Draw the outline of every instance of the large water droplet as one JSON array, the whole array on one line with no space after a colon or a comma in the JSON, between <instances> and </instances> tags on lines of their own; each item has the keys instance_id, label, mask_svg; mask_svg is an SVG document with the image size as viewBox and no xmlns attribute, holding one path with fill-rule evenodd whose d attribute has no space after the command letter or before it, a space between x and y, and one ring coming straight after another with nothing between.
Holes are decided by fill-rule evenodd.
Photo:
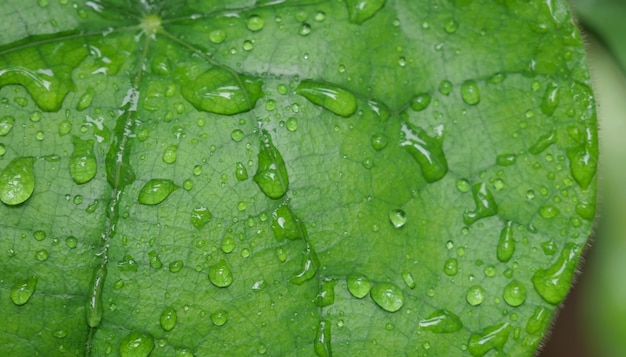
<instances>
[{"instance_id":1,"label":"large water droplet","mask_svg":"<svg viewBox=\"0 0 626 357\"><path fill-rule=\"evenodd\" d=\"M529 149L529 153L536 155L546 150L548 147L556 142L556 130L552 129L550 132L540 137Z\"/></svg>"},{"instance_id":2,"label":"large water droplet","mask_svg":"<svg viewBox=\"0 0 626 357\"><path fill-rule=\"evenodd\" d=\"M35 291L38 279L35 275L28 278L16 281L12 287L11 286L10 295L11 301L16 305L20 306L26 304L32 296Z\"/></svg>"},{"instance_id":3,"label":"large water droplet","mask_svg":"<svg viewBox=\"0 0 626 357\"><path fill-rule=\"evenodd\" d=\"M547 205L545 206L541 206L539 210L540 216L546 219L548 219L556 217L560 212L555 206L551 205Z\"/></svg>"},{"instance_id":4,"label":"large water droplet","mask_svg":"<svg viewBox=\"0 0 626 357\"><path fill-rule=\"evenodd\" d=\"M233 276L230 268L224 260L220 260L218 263L209 267L209 272L208 274L210 282L214 285L221 288L227 287L231 285L233 281Z\"/></svg>"},{"instance_id":5,"label":"large water droplet","mask_svg":"<svg viewBox=\"0 0 626 357\"><path fill-rule=\"evenodd\" d=\"M545 307L537 306L533 314L528 320L525 328L527 333L531 334L535 334L545 329L550 321L550 313Z\"/></svg>"},{"instance_id":6,"label":"large water droplet","mask_svg":"<svg viewBox=\"0 0 626 357\"><path fill-rule=\"evenodd\" d=\"M541 109L544 114L550 116L554 113L559 103L559 87L557 83L552 82L547 85L541 105Z\"/></svg>"},{"instance_id":7,"label":"large water droplet","mask_svg":"<svg viewBox=\"0 0 626 357\"><path fill-rule=\"evenodd\" d=\"M171 164L175 162L177 158L177 154L178 146L176 145L170 145L165 148L162 157L163 162L167 164Z\"/></svg>"},{"instance_id":8,"label":"large water droplet","mask_svg":"<svg viewBox=\"0 0 626 357\"><path fill-rule=\"evenodd\" d=\"M476 306L481 305L485 298L485 291L482 287L478 285L474 285L468 289L466 296L466 299L469 304L473 306Z\"/></svg>"},{"instance_id":9,"label":"large water droplet","mask_svg":"<svg viewBox=\"0 0 626 357\"><path fill-rule=\"evenodd\" d=\"M257 171L253 178L265 195L272 199L277 199L283 196L287 191L289 183L286 166L281 154L273 144L270 135L267 131L262 130L260 148L258 155L258 166Z\"/></svg>"},{"instance_id":10,"label":"large water droplet","mask_svg":"<svg viewBox=\"0 0 626 357\"><path fill-rule=\"evenodd\" d=\"M171 331L175 326L177 319L177 313L175 309L171 307L169 307L164 310L160 316L160 324L163 330L166 331Z\"/></svg>"},{"instance_id":11,"label":"large water droplet","mask_svg":"<svg viewBox=\"0 0 626 357\"><path fill-rule=\"evenodd\" d=\"M381 283L373 286L370 291L370 295L373 301L379 306L385 310L389 312L396 312L403 306L404 302L404 296L402 291L397 285L390 283Z\"/></svg>"},{"instance_id":12,"label":"large water droplet","mask_svg":"<svg viewBox=\"0 0 626 357\"><path fill-rule=\"evenodd\" d=\"M463 99L467 104L472 105L477 105L480 101L480 97L478 85L475 80L468 80L461 84L461 95Z\"/></svg>"},{"instance_id":13,"label":"large water droplet","mask_svg":"<svg viewBox=\"0 0 626 357\"><path fill-rule=\"evenodd\" d=\"M154 205L158 204L162 202L173 192L179 188L178 186L168 179L151 179L143 186L139 194L138 199L138 203L146 205Z\"/></svg>"},{"instance_id":14,"label":"large water droplet","mask_svg":"<svg viewBox=\"0 0 626 357\"><path fill-rule=\"evenodd\" d=\"M515 307L522 305L525 301L527 295L525 286L519 280L514 280L505 286L503 294L504 301L509 305Z\"/></svg>"},{"instance_id":15,"label":"large water droplet","mask_svg":"<svg viewBox=\"0 0 626 357\"><path fill-rule=\"evenodd\" d=\"M198 230L202 229L212 219L212 215L208 208L204 206L193 208L191 215L191 224Z\"/></svg>"},{"instance_id":16,"label":"large water droplet","mask_svg":"<svg viewBox=\"0 0 626 357\"><path fill-rule=\"evenodd\" d=\"M456 258L449 258L444 264L444 273L449 276L454 276L457 274L458 270L458 262Z\"/></svg>"},{"instance_id":17,"label":"large water droplet","mask_svg":"<svg viewBox=\"0 0 626 357\"><path fill-rule=\"evenodd\" d=\"M347 286L350 293L357 298L361 298L365 297L369 293L371 288L371 284L369 280L364 276L360 276L352 275L347 278Z\"/></svg>"},{"instance_id":18,"label":"large water droplet","mask_svg":"<svg viewBox=\"0 0 626 357\"><path fill-rule=\"evenodd\" d=\"M102 296L104 284L107 274L107 270L106 265L100 264L93 272L90 295L87 301L85 310L87 323L88 326L94 328L100 325L103 313L102 300Z\"/></svg>"},{"instance_id":19,"label":"large water droplet","mask_svg":"<svg viewBox=\"0 0 626 357\"><path fill-rule=\"evenodd\" d=\"M356 24L361 24L375 15L385 4L385 0L347 0L346 3L349 15L349 21Z\"/></svg>"},{"instance_id":20,"label":"large water droplet","mask_svg":"<svg viewBox=\"0 0 626 357\"><path fill-rule=\"evenodd\" d=\"M5 116L1 118L0 119L0 136L6 136L12 129L15 121L14 117L10 116Z\"/></svg>"},{"instance_id":21,"label":"large water droplet","mask_svg":"<svg viewBox=\"0 0 626 357\"><path fill-rule=\"evenodd\" d=\"M493 349L502 349L506 343L508 339L510 331L510 325L507 323L503 323L485 328L481 333L471 335L467 343L468 350L473 357L480 357L486 354Z\"/></svg>"},{"instance_id":22,"label":"large water droplet","mask_svg":"<svg viewBox=\"0 0 626 357\"><path fill-rule=\"evenodd\" d=\"M148 357L154 348L155 346L153 337L149 335L137 332L132 332L123 338L120 344L119 348L119 352L121 357Z\"/></svg>"},{"instance_id":23,"label":"large water droplet","mask_svg":"<svg viewBox=\"0 0 626 357\"><path fill-rule=\"evenodd\" d=\"M475 209L473 211L465 210L463 217L464 223L469 226L480 219L496 215L497 213L497 205L493 196L485 183L477 183L472 188L472 192L475 205Z\"/></svg>"},{"instance_id":24,"label":"large water droplet","mask_svg":"<svg viewBox=\"0 0 626 357\"><path fill-rule=\"evenodd\" d=\"M533 276L532 281L536 291L541 295L546 302L556 305L560 303L565 297L569 289L571 280L573 276L578 260L579 252L579 247L575 244L570 242L566 244L558 258L549 268L537 270Z\"/></svg>"},{"instance_id":25,"label":"large water droplet","mask_svg":"<svg viewBox=\"0 0 626 357\"><path fill-rule=\"evenodd\" d=\"M284 241L285 237L287 239L294 240L302 238L302 234L299 230L299 225L298 221L287 205L280 205L272 214L272 222L271 226L275 238L280 242Z\"/></svg>"},{"instance_id":26,"label":"large water droplet","mask_svg":"<svg viewBox=\"0 0 626 357\"><path fill-rule=\"evenodd\" d=\"M587 127L582 136L580 144L572 148L568 149L567 154L570 164L570 170L573 177L583 190L587 189L596 172L598 156L597 133L592 127Z\"/></svg>"},{"instance_id":27,"label":"large water droplet","mask_svg":"<svg viewBox=\"0 0 626 357\"><path fill-rule=\"evenodd\" d=\"M513 238L513 225L512 221L507 221L505 226L501 231L497 247L497 257L499 261L504 262L508 262L511 258L515 251L515 242Z\"/></svg>"},{"instance_id":28,"label":"large water droplet","mask_svg":"<svg viewBox=\"0 0 626 357\"><path fill-rule=\"evenodd\" d=\"M314 343L314 350L317 356L324 357L332 357L331 344L331 322L323 320L319 322L319 324L316 333L316 337Z\"/></svg>"},{"instance_id":29,"label":"large water droplet","mask_svg":"<svg viewBox=\"0 0 626 357\"><path fill-rule=\"evenodd\" d=\"M296 89L296 93L304 97L311 102L324 108L338 115L345 117L351 116L357 109L357 104L356 97L350 92L337 86L331 84L315 82L310 80L305 80L300 83Z\"/></svg>"},{"instance_id":30,"label":"large water droplet","mask_svg":"<svg viewBox=\"0 0 626 357\"><path fill-rule=\"evenodd\" d=\"M317 298L318 306L325 307L334 304L335 300L335 293L334 288L337 280L331 279L322 280Z\"/></svg>"},{"instance_id":31,"label":"large water droplet","mask_svg":"<svg viewBox=\"0 0 626 357\"><path fill-rule=\"evenodd\" d=\"M216 326L223 326L227 321L228 314L227 311L221 310L217 310L210 316L212 323Z\"/></svg>"},{"instance_id":32,"label":"large water droplet","mask_svg":"<svg viewBox=\"0 0 626 357\"><path fill-rule=\"evenodd\" d=\"M241 161L236 163L235 175L236 179L241 182L247 180L248 178L248 173L246 168Z\"/></svg>"},{"instance_id":33,"label":"large water droplet","mask_svg":"<svg viewBox=\"0 0 626 357\"><path fill-rule=\"evenodd\" d=\"M424 93L417 95L412 101L410 105L413 110L417 111L421 111L427 108L429 105L431 101L431 95L428 93Z\"/></svg>"},{"instance_id":34,"label":"large water droplet","mask_svg":"<svg viewBox=\"0 0 626 357\"><path fill-rule=\"evenodd\" d=\"M463 326L463 325L459 317L455 314L446 309L442 309L434 312L426 319L419 322L420 328L438 333L452 333L460 330Z\"/></svg>"},{"instance_id":35,"label":"large water droplet","mask_svg":"<svg viewBox=\"0 0 626 357\"><path fill-rule=\"evenodd\" d=\"M7 205L11 206L21 204L30 198L34 190L35 184L35 180L33 166L36 159L32 157L19 157L13 159L0 173L0 201Z\"/></svg>"},{"instance_id":36,"label":"large water droplet","mask_svg":"<svg viewBox=\"0 0 626 357\"><path fill-rule=\"evenodd\" d=\"M448 165L442 147L441 136L434 137L428 136L424 130L420 128L414 128L403 122L401 128L401 141L400 145L417 161L421 168L426 181L432 183L437 181L444 177L448 171Z\"/></svg>"},{"instance_id":37,"label":"large water droplet","mask_svg":"<svg viewBox=\"0 0 626 357\"><path fill-rule=\"evenodd\" d=\"M259 31L264 27L264 19L257 15L253 15L248 18L248 19L246 23L247 27L249 30L254 32Z\"/></svg>"},{"instance_id":38,"label":"large water droplet","mask_svg":"<svg viewBox=\"0 0 626 357\"><path fill-rule=\"evenodd\" d=\"M399 209L394 209L396 210L392 210L389 214L389 219L392 225L396 228L401 228L406 224L407 220L408 219L406 214L403 210Z\"/></svg>"},{"instance_id":39,"label":"large water droplet","mask_svg":"<svg viewBox=\"0 0 626 357\"><path fill-rule=\"evenodd\" d=\"M226 38L226 33L224 30L218 29L217 30L213 30L209 35L209 40L215 44L219 44L223 42Z\"/></svg>"},{"instance_id":40,"label":"large water droplet","mask_svg":"<svg viewBox=\"0 0 626 357\"><path fill-rule=\"evenodd\" d=\"M97 162L94 150L94 140L83 140L73 135L72 141L74 149L70 158L70 174L73 180L78 184L83 184L89 182L95 177L97 170Z\"/></svg>"},{"instance_id":41,"label":"large water droplet","mask_svg":"<svg viewBox=\"0 0 626 357\"><path fill-rule=\"evenodd\" d=\"M196 109L219 114L232 115L248 111L254 108L257 102L263 95L262 88L263 82L258 79L242 75L220 67L214 67L194 78L181 87L181 92L184 98L190 102Z\"/></svg>"},{"instance_id":42,"label":"large water droplet","mask_svg":"<svg viewBox=\"0 0 626 357\"><path fill-rule=\"evenodd\" d=\"M294 277L290 279L290 282L299 285L313 278L316 274L320 264L319 260L316 253L313 248L308 241L306 231L303 224L299 222L300 230L304 236L305 244L305 248L303 254L301 266L303 270Z\"/></svg>"}]
</instances>

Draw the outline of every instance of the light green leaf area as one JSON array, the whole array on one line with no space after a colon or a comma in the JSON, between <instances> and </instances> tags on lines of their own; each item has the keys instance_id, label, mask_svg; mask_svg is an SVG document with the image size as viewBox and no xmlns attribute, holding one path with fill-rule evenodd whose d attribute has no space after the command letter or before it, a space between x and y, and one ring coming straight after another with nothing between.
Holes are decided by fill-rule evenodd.
<instances>
[{"instance_id":1,"label":"light green leaf area","mask_svg":"<svg viewBox=\"0 0 626 357\"><path fill-rule=\"evenodd\" d=\"M595 209L597 147L595 111L581 40L564 1L503 2L439 1L124 1L8 0L1 3L0 73L0 345L5 355L182 356L252 355L285 356L414 355L434 356L533 355L558 305L564 299L591 227Z\"/></svg>"}]
</instances>

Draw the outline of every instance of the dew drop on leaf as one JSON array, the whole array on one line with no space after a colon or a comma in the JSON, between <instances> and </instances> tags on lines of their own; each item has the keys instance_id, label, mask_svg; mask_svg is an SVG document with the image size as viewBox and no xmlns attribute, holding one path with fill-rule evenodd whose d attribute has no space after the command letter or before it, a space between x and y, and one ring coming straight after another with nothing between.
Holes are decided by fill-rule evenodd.
<instances>
[{"instance_id":1,"label":"dew drop on leaf","mask_svg":"<svg viewBox=\"0 0 626 357\"><path fill-rule=\"evenodd\" d=\"M178 186L168 179L151 179L143 186L138 196L138 203L145 205L156 205L162 202L173 192L178 189Z\"/></svg>"},{"instance_id":2,"label":"dew drop on leaf","mask_svg":"<svg viewBox=\"0 0 626 357\"><path fill-rule=\"evenodd\" d=\"M26 304L32 296L35 291L38 279L35 275L28 278L16 281L12 287L11 286L10 295L11 301L16 305L20 306Z\"/></svg>"},{"instance_id":3,"label":"dew drop on leaf","mask_svg":"<svg viewBox=\"0 0 626 357\"><path fill-rule=\"evenodd\" d=\"M357 104L356 97L350 92L344 89L331 84L317 82L309 80L305 80L300 83L296 89L296 93L304 97L312 103L320 106L334 113L343 117L348 117L355 113L357 109Z\"/></svg>"},{"instance_id":4,"label":"dew drop on leaf","mask_svg":"<svg viewBox=\"0 0 626 357\"><path fill-rule=\"evenodd\" d=\"M102 296L104 284L107 274L107 269L105 264L99 264L99 266L94 269L90 289L90 294L86 303L85 312L86 320L89 327L95 328L100 324L103 312L102 301Z\"/></svg>"},{"instance_id":5,"label":"dew drop on leaf","mask_svg":"<svg viewBox=\"0 0 626 357\"><path fill-rule=\"evenodd\" d=\"M235 171L235 175L236 179L240 182L244 181L248 179L248 173L246 168L243 164L242 162L238 162L237 161Z\"/></svg>"},{"instance_id":6,"label":"dew drop on leaf","mask_svg":"<svg viewBox=\"0 0 626 357\"><path fill-rule=\"evenodd\" d=\"M370 295L373 301L379 306L383 309L389 312L396 312L403 306L404 302L404 296L402 291L397 285L390 283L380 283L375 285L374 285L370 291Z\"/></svg>"},{"instance_id":7,"label":"dew drop on leaf","mask_svg":"<svg viewBox=\"0 0 626 357\"><path fill-rule=\"evenodd\" d=\"M296 131L298 126L298 123L296 118L294 117L289 117L286 122L286 126L289 131L292 132Z\"/></svg>"},{"instance_id":8,"label":"dew drop on leaf","mask_svg":"<svg viewBox=\"0 0 626 357\"><path fill-rule=\"evenodd\" d=\"M217 30L213 30L209 35L209 40L215 44L219 44L224 42L226 38L226 33L224 30L218 29Z\"/></svg>"},{"instance_id":9,"label":"dew drop on leaf","mask_svg":"<svg viewBox=\"0 0 626 357\"><path fill-rule=\"evenodd\" d=\"M95 95L95 91L92 87L88 87L85 92L79 99L79 100L76 105L76 109L79 111L82 111L88 108L91 104Z\"/></svg>"},{"instance_id":10,"label":"dew drop on leaf","mask_svg":"<svg viewBox=\"0 0 626 357\"><path fill-rule=\"evenodd\" d=\"M347 286L350 293L355 297L360 299L366 296L370 292L371 286L370 280L363 276L350 275L347 279Z\"/></svg>"},{"instance_id":11,"label":"dew drop on leaf","mask_svg":"<svg viewBox=\"0 0 626 357\"><path fill-rule=\"evenodd\" d=\"M249 30L254 32L259 31L264 27L264 19L257 15L253 15L248 18L248 19L246 23L247 27Z\"/></svg>"},{"instance_id":12,"label":"dew drop on leaf","mask_svg":"<svg viewBox=\"0 0 626 357\"><path fill-rule=\"evenodd\" d=\"M463 217L464 223L469 226L480 219L493 216L497 214L497 205L493 196L485 183L477 183L472 188L473 199L475 204L475 208L473 211L465 210Z\"/></svg>"},{"instance_id":13,"label":"dew drop on leaf","mask_svg":"<svg viewBox=\"0 0 626 357\"><path fill-rule=\"evenodd\" d=\"M42 230L35 230L37 231L33 232L33 238L38 241L43 241L47 236L46 232Z\"/></svg>"},{"instance_id":14,"label":"dew drop on leaf","mask_svg":"<svg viewBox=\"0 0 626 357\"><path fill-rule=\"evenodd\" d=\"M507 323L502 323L485 328L481 333L475 333L470 336L467 344L468 350L472 356L477 357L483 356L493 349L502 349L508 339L510 332L510 325Z\"/></svg>"},{"instance_id":15,"label":"dew drop on leaf","mask_svg":"<svg viewBox=\"0 0 626 357\"><path fill-rule=\"evenodd\" d=\"M221 260L217 263L209 267L209 272L208 274L210 282L217 287L223 288L231 285L233 281L233 276L231 270L227 264L224 260Z\"/></svg>"},{"instance_id":16,"label":"dew drop on leaf","mask_svg":"<svg viewBox=\"0 0 626 357\"><path fill-rule=\"evenodd\" d=\"M532 282L535 289L546 302L556 305L560 303L565 297L569 289L570 283L574 273L578 261L579 251L578 245L570 242L565 245L556 261L551 266L546 269L540 269L536 271L532 278Z\"/></svg>"},{"instance_id":17,"label":"dew drop on leaf","mask_svg":"<svg viewBox=\"0 0 626 357\"><path fill-rule=\"evenodd\" d=\"M474 285L468 289L466 296L466 300L470 305L475 306L482 304L485 298L485 291L482 287L478 285Z\"/></svg>"},{"instance_id":18,"label":"dew drop on leaf","mask_svg":"<svg viewBox=\"0 0 626 357\"><path fill-rule=\"evenodd\" d=\"M258 155L258 167L253 179L266 196L272 199L278 199L286 194L289 184L288 176L286 166L281 154L273 144L270 134L266 130L262 130L260 148Z\"/></svg>"},{"instance_id":19,"label":"dew drop on leaf","mask_svg":"<svg viewBox=\"0 0 626 357\"><path fill-rule=\"evenodd\" d=\"M448 171L448 166L447 161L442 149L441 137L431 137L422 129L409 126L406 122L402 122L401 131L400 135L401 141L400 145L415 159L420 166L425 179L430 183L436 182L444 177Z\"/></svg>"},{"instance_id":20,"label":"dew drop on leaf","mask_svg":"<svg viewBox=\"0 0 626 357\"><path fill-rule=\"evenodd\" d=\"M284 241L285 239L294 240L302 238L302 234L299 230L298 222L288 205L280 205L272 214L271 227L275 238L280 242Z\"/></svg>"},{"instance_id":21,"label":"dew drop on leaf","mask_svg":"<svg viewBox=\"0 0 626 357\"><path fill-rule=\"evenodd\" d=\"M548 219L556 217L560 212L555 206L550 205L546 205L541 207L540 206L539 213L543 218Z\"/></svg>"},{"instance_id":22,"label":"dew drop on leaf","mask_svg":"<svg viewBox=\"0 0 626 357\"><path fill-rule=\"evenodd\" d=\"M119 348L120 357L148 357L154 348L155 346L154 340L152 336L145 334L137 332L132 332L124 337L120 343Z\"/></svg>"},{"instance_id":23,"label":"dew drop on leaf","mask_svg":"<svg viewBox=\"0 0 626 357\"><path fill-rule=\"evenodd\" d=\"M177 313L175 309L171 307L168 307L161 313L160 318L160 324L163 330L166 331L171 331L175 326L177 319Z\"/></svg>"},{"instance_id":24,"label":"dew drop on leaf","mask_svg":"<svg viewBox=\"0 0 626 357\"><path fill-rule=\"evenodd\" d=\"M94 140L83 140L73 135L72 141L74 149L70 158L69 168L72 179L78 184L83 184L92 180L95 176L97 172L97 162L94 150Z\"/></svg>"},{"instance_id":25,"label":"dew drop on leaf","mask_svg":"<svg viewBox=\"0 0 626 357\"><path fill-rule=\"evenodd\" d=\"M347 0L346 3L348 11L349 16L349 20L351 23L360 24L373 17L385 4L385 0Z\"/></svg>"},{"instance_id":26,"label":"dew drop on leaf","mask_svg":"<svg viewBox=\"0 0 626 357\"><path fill-rule=\"evenodd\" d=\"M177 145L170 145L165 148L162 157L163 162L167 164L172 164L176 161L177 157L177 153L178 147Z\"/></svg>"},{"instance_id":27,"label":"dew drop on leaf","mask_svg":"<svg viewBox=\"0 0 626 357\"><path fill-rule=\"evenodd\" d=\"M15 121L15 118L11 116L5 116L1 118L0 119L0 136L7 136L12 129Z\"/></svg>"},{"instance_id":28,"label":"dew drop on leaf","mask_svg":"<svg viewBox=\"0 0 626 357\"><path fill-rule=\"evenodd\" d=\"M316 336L314 343L314 350L317 356L322 357L332 357L331 344L331 322L324 320L320 321L317 329Z\"/></svg>"},{"instance_id":29,"label":"dew drop on leaf","mask_svg":"<svg viewBox=\"0 0 626 357\"><path fill-rule=\"evenodd\" d=\"M418 95L412 100L410 105L413 110L417 111L421 111L427 108L429 105L431 101L431 95L428 93L423 93Z\"/></svg>"},{"instance_id":30,"label":"dew drop on leaf","mask_svg":"<svg viewBox=\"0 0 626 357\"><path fill-rule=\"evenodd\" d=\"M545 115L550 116L554 113L559 103L559 87L556 83L552 82L547 86L541 105L541 110Z\"/></svg>"},{"instance_id":31,"label":"dew drop on leaf","mask_svg":"<svg viewBox=\"0 0 626 357\"><path fill-rule=\"evenodd\" d=\"M452 89L452 83L448 80L444 80L440 82L439 88L438 88L440 93L447 96L448 95L451 93Z\"/></svg>"},{"instance_id":32,"label":"dew drop on leaf","mask_svg":"<svg viewBox=\"0 0 626 357\"><path fill-rule=\"evenodd\" d=\"M44 249L43 249L36 252L35 257L38 261L45 261L48 259L49 255L48 251Z\"/></svg>"},{"instance_id":33,"label":"dew drop on leaf","mask_svg":"<svg viewBox=\"0 0 626 357\"><path fill-rule=\"evenodd\" d=\"M496 164L500 166L509 166L514 165L516 161L517 155L513 154L501 154L496 157Z\"/></svg>"},{"instance_id":34,"label":"dew drop on leaf","mask_svg":"<svg viewBox=\"0 0 626 357\"><path fill-rule=\"evenodd\" d=\"M374 150L379 151L383 150L387 145L388 143L388 139L381 133L377 133L371 136L371 145Z\"/></svg>"},{"instance_id":35,"label":"dew drop on leaf","mask_svg":"<svg viewBox=\"0 0 626 357\"><path fill-rule=\"evenodd\" d=\"M7 205L12 206L23 203L29 199L34 191L35 185L35 180L33 166L36 159L32 157L18 157L9 162L0 173L0 201Z\"/></svg>"},{"instance_id":36,"label":"dew drop on leaf","mask_svg":"<svg viewBox=\"0 0 626 357\"><path fill-rule=\"evenodd\" d=\"M458 262L456 258L450 258L444 263L444 267L443 270L446 275L450 276L454 276L457 274L458 270Z\"/></svg>"},{"instance_id":37,"label":"dew drop on leaf","mask_svg":"<svg viewBox=\"0 0 626 357\"><path fill-rule=\"evenodd\" d=\"M497 257L499 261L504 262L508 262L511 258L515 251L515 242L513 238L513 228L512 221L507 221L504 228L501 231L497 247Z\"/></svg>"},{"instance_id":38,"label":"dew drop on leaf","mask_svg":"<svg viewBox=\"0 0 626 357\"><path fill-rule=\"evenodd\" d=\"M546 150L552 144L556 143L556 130L552 129L551 131L538 138L536 142L529 148L529 152L534 155L536 155Z\"/></svg>"},{"instance_id":39,"label":"dew drop on leaf","mask_svg":"<svg viewBox=\"0 0 626 357\"><path fill-rule=\"evenodd\" d=\"M74 236L67 236L65 240L66 246L71 249L73 249L77 247L78 239Z\"/></svg>"},{"instance_id":40,"label":"dew drop on leaf","mask_svg":"<svg viewBox=\"0 0 626 357\"><path fill-rule=\"evenodd\" d=\"M406 223L408 219L407 215L403 210L399 209L394 209L396 210L392 210L389 214L389 219L392 225L396 228L402 228Z\"/></svg>"},{"instance_id":41,"label":"dew drop on leaf","mask_svg":"<svg viewBox=\"0 0 626 357\"><path fill-rule=\"evenodd\" d=\"M149 258L149 262L150 266L154 269L161 269L163 265L156 251L152 251L148 253Z\"/></svg>"},{"instance_id":42,"label":"dew drop on leaf","mask_svg":"<svg viewBox=\"0 0 626 357\"><path fill-rule=\"evenodd\" d=\"M218 310L213 313L210 316L212 323L216 326L222 326L226 324L228 315L227 311L222 310Z\"/></svg>"},{"instance_id":43,"label":"dew drop on leaf","mask_svg":"<svg viewBox=\"0 0 626 357\"><path fill-rule=\"evenodd\" d=\"M434 312L425 319L419 322L420 328L431 331L437 333L452 333L460 330L463 326L462 322L458 316L450 311L445 309L441 309Z\"/></svg>"},{"instance_id":44,"label":"dew drop on leaf","mask_svg":"<svg viewBox=\"0 0 626 357\"><path fill-rule=\"evenodd\" d=\"M409 271L405 270L403 270L401 274L402 278L405 283L410 289L414 289L416 286L415 280L413 276Z\"/></svg>"},{"instance_id":45,"label":"dew drop on leaf","mask_svg":"<svg viewBox=\"0 0 626 357\"><path fill-rule=\"evenodd\" d=\"M545 329L550 321L550 312L546 308L542 306L537 306L534 311L527 321L525 328L527 333L531 334L535 334Z\"/></svg>"},{"instance_id":46,"label":"dew drop on leaf","mask_svg":"<svg viewBox=\"0 0 626 357\"><path fill-rule=\"evenodd\" d=\"M200 206L192 210L191 217L191 223L198 231L208 224L212 217L212 215L208 208L204 206Z\"/></svg>"},{"instance_id":47,"label":"dew drop on leaf","mask_svg":"<svg viewBox=\"0 0 626 357\"><path fill-rule=\"evenodd\" d=\"M511 306L516 307L521 305L525 302L527 294L525 286L521 282L517 280L513 280L505 286L503 293L503 298L506 303Z\"/></svg>"},{"instance_id":48,"label":"dew drop on leaf","mask_svg":"<svg viewBox=\"0 0 626 357\"><path fill-rule=\"evenodd\" d=\"M221 248L224 253L230 253L234 250L235 246L235 242L233 238L229 236L227 236L223 238L221 244Z\"/></svg>"},{"instance_id":49,"label":"dew drop on leaf","mask_svg":"<svg viewBox=\"0 0 626 357\"><path fill-rule=\"evenodd\" d=\"M239 129L236 129L231 132L231 137L235 142L239 142L243 140L244 139L244 135L243 131Z\"/></svg>"},{"instance_id":50,"label":"dew drop on leaf","mask_svg":"<svg viewBox=\"0 0 626 357\"><path fill-rule=\"evenodd\" d=\"M480 97L478 85L475 80L468 80L463 82L461 86L461 95L463 99L467 104L472 105L477 105L480 101Z\"/></svg>"},{"instance_id":51,"label":"dew drop on leaf","mask_svg":"<svg viewBox=\"0 0 626 357\"><path fill-rule=\"evenodd\" d=\"M325 307L334 304L335 300L335 293L334 288L337 280L329 279L324 279L321 283L317 298L318 306Z\"/></svg>"},{"instance_id":52,"label":"dew drop on leaf","mask_svg":"<svg viewBox=\"0 0 626 357\"><path fill-rule=\"evenodd\" d=\"M181 260L176 260L169 263L169 271L173 273L176 273L180 271L184 266L184 262Z\"/></svg>"}]
</instances>

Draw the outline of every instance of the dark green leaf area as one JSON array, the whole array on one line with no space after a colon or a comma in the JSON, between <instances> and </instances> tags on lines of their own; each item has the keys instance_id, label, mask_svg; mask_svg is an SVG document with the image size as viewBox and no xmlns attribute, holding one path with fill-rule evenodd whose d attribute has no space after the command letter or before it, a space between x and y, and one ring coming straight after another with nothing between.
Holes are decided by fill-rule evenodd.
<instances>
[{"instance_id":1,"label":"dark green leaf area","mask_svg":"<svg viewBox=\"0 0 626 357\"><path fill-rule=\"evenodd\" d=\"M597 150L596 115L581 40L564 1L522 3L378 0L354 1L125 1L5 0L0 7L0 81L0 344L8 355L216 356L221 355L313 356L388 355L445 356L534 355L556 309L566 295L595 214Z\"/></svg>"}]
</instances>

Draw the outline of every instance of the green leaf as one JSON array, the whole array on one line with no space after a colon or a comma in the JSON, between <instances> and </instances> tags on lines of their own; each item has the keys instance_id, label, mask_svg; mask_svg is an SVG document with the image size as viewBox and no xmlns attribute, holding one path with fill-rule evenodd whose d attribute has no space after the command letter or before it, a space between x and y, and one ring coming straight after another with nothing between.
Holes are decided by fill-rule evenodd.
<instances>
[{"instance_id":1,"label":"green leaf","mask_svg":"<svg viewBox=\"0 0 626 357\"><path fill-rule=\"evenodd\" d=\"M173 356L178 355L400 355L532 355L546 332L552 316L566 294L595 215L597 139L595 109L580 36L564 1L505 2L335 1L313 0L277 1L91 1L39 0L37 4L8 0L0 4L3 30L0 34L0 255L0 344L11 355Z\"/></svg>"}]
</instances>

